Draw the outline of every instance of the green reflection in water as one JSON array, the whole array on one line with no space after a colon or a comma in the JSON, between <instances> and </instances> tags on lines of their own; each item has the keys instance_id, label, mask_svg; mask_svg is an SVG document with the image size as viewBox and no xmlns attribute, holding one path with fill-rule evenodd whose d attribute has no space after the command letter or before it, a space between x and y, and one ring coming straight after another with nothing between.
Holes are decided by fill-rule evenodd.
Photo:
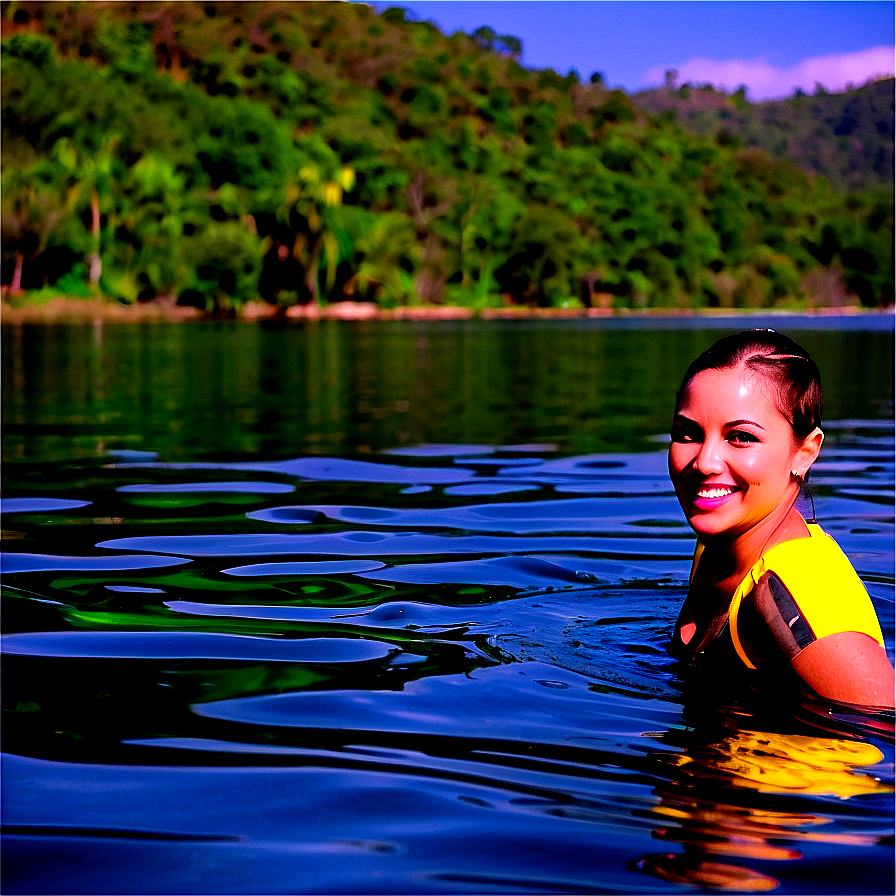
<instances>
[{"instance_id":1,"label":"green reflection in water","mask_svg":"<svg viewBox=\"0 0 896 896\"><path fill-rule=\"evenodd\" d=\"M553 444L565 452L645 450L650 438L665 432L679 379L688 362L722 333L748 326L775 326L799 339L819 361L826 386L826 419L888 418L893 404L893 324L824 321L769 317L702 323L579 320L555 321L503 321L252 323L4 325L3 330L3 455L5 460L56 461L98 456L111 449L155 451L163 461L249 453L278 457L331 453L347 454L421 443Z\"/></svg>"}]
</instances>

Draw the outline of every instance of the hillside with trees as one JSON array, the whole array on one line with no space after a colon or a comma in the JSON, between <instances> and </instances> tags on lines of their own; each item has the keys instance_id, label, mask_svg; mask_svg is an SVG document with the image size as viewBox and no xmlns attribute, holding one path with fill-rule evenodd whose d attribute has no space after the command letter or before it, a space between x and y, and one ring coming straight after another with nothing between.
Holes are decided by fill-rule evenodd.
<instances>
[{"instance_id":1,"label":"hillside with trees","mask_svg":"<svg viewBox=\"0 0 896 896\"><path fill-rule=\"evenodd\" d=\"M261 298L282 310L295 305L362 298L386 306L428 304L641 307L763 307L853 303L876 307L893 302L893 196L887 182L851 189L719 129L696 133L663 109L646 110L620 90L608 90L596 74L585 84L577 74L523 68L520 40L485 27L449 36L393 7L380 14L364 4L247 2L38 3L2 3L2 278L8 296L43 288L70 295L101 294L128 304L166 297L219 314L235 313L250 299Z\"/></svg>"},{"instance_id":2,"label":"hillside with trees","mask_svg":"<svg viewBox=\"0 0 896 896\"><path fill-rule=\"evenodd\" d=\"M665 88L637 93L632 99L640 109L675 121L690 133L706 136L731 146L759 148L773 156L792 160L807 174L824 176L834 189L844 192L892 188L894 183L894 103L896 96L893 78L880 79L844 93L828 93L819 85L811 96L799 90L786 100L749 103L744 87L729 95L714 89L712 85L676 84L674 72L669 71Z\"/></svg>"}]
</instances>

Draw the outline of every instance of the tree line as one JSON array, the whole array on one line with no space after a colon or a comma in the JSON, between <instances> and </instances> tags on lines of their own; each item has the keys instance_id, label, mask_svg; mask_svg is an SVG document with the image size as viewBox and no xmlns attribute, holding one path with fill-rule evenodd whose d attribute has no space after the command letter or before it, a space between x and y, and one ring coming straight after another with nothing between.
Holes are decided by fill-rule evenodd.
<instances>
[{"instance_id":1,"label":"tree line","mask_svg":"<svg viewBox=\"0 0 896 896\"><path fill-rule=\"evenodd\" d=\"M597 71L584 84L579 74L523 68L519 39L485 28L449 35L395 7L378 14L364 4L259 2L29 3L2 3L2 280L8 295L43 289L69 295L99 294L130 304L165 297L218 314L236 313L248 299L262 299L285 311L290 305L364 298L384 306L427 304L640 307L764 307L842 300L875 307L893 301L893 197L886 187L847 192L787 160L716 134L689 133L668 112L648 113L621 90L609 90Z\"/></svg>"},{"instance_id":2,"label":"tree line","mask_svg":"<svg viewBox=\"0 0 896 896\"><path fill-rule=\"evenodd\" d=\"M651 114L669 116L689 132L711 137L734 147L757 147L776 157L787 157L807 173L821 175L839 192L893 189L894 181L894 110L896 95L893 77L880 78L842 93L831 93L818 83L811 95L800 89L784 100L747 102L748 90L743 85L729 94L709 84L678 84L676 70L669 70L664 87L639 92L632 98L638 106Z\"/></svg>"}]
</instances>

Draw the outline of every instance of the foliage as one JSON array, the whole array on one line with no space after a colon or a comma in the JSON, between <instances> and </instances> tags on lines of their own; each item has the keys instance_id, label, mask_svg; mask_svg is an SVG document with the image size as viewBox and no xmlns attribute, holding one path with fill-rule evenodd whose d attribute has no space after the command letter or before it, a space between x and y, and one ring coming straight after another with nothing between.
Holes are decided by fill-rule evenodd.
<instances>
[{"instance_id":1,"label":"foliage","mask_svg":"<svg viewBox=\"0 0 896 896\"><path fill-rule=\"evenodd\" d=\"M616 306L768 305L826 301L817 284L838 282L831 295L874 306L893 300L892 155L892 102L876 84L841 96L795 97L782 103L750 104L743 89L728 97L704 85L637 96L606 88L602 77L520 67L521 41L486 27L450 36L394 7L378 15L364 3L36 3L22 2L3 6L3 278L10 292L52 284L97 290L128 303L168 295L218 314L232 313L258 296L284 309L294 303L363 299L388 305L451 301L480 307L509 301L546 306L599 302Z\"/></svg>"},{"instance_id":2,"label":"foliage","mask_svg":"<svg viewBox=\"0 0 896 896\"><path fill-rule=\"evenodd\" d=\"M257 236L238 221L211 222L203 231L188 240L185 251L193 263L193 280L182 297L185 304L191 304L219 315L230 315L245 302L255 296L260 265L260 242Z\"/></svg>"},{"instance_id":3,"label":"foliage","mask_svg":"<svg viewBox=\"0 0 896 896\"><path fill-rule=\"evenodd\" d=\"M894 80L887 77L837 95L821 91L810 97L798 90L790 99L750 104L743 86L730 95L707 86L681 94L683 88L645 91L633 97L635 104L650 114L673 119L691 133L712 138L724 144L758 148L777 158L788 158L808 173L822 176L839 191L871 190L894 184Z\"/></svg>"}]
</instances>

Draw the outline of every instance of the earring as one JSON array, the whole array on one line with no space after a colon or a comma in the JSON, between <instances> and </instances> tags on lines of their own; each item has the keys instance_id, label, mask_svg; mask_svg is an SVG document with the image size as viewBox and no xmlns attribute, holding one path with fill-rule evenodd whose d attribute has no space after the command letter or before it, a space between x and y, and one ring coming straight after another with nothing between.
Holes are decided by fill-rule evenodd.
<instances>
[{"instance_id":1,"label":"earring","mask_svg":"<svg viewBox=\"0 0 896 896\"><path fill-rule=\"evenodd\" d=\"M796 479L799 484L803 484L802 483L805 477L796 470L792 470L791 475Z\"/></svg>"}]
</instances>

